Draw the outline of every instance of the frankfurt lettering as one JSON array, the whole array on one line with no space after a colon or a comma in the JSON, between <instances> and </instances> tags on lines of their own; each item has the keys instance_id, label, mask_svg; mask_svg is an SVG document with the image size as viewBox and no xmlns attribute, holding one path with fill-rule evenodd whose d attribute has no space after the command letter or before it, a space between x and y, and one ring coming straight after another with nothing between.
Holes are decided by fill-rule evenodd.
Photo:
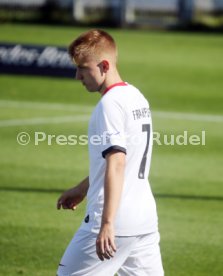
<instances>
[{"instance_id":1,"label":"frankfurt lettering","mask_svg":"<svg viewBox=\"0 0 223 276\"><path fill-rule=\"evenodd\" d=\"M137 120L145 118L150 117L150 112L149 108L145 107L146 108L137 109L132 111L134 120Z\"/></svg>"}]
</instances>

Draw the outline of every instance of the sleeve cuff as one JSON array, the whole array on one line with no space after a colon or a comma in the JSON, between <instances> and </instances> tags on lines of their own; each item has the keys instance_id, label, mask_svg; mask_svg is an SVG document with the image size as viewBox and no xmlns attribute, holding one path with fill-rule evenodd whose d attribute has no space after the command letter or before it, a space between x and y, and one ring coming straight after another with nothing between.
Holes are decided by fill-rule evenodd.
<instances>
[{"instance_id":1,"label":"sleeve cuff","mask_svg":"<svg viewBox=\"0 0 223 276\"><path fill-rule=\"evenodd\" d=\"M126 154L126 149L125 148L120 146L115 145L113 146L112 146L102 152L102 156L104 159L106 155L111 152L115 150L118 151L122 152Z\"/></svg>"}]
</instances>

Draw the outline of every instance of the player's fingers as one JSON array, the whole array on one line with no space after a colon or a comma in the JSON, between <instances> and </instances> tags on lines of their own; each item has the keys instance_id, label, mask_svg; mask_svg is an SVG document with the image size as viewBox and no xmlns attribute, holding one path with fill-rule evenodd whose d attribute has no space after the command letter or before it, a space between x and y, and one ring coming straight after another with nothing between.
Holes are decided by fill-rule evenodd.
<instances>
[{"instance_id":1,"label":"player's fingers","mask_svg":"<svg viewBox=\"0 0 223 276\"><path fill-rule=\"evenodd\" d=\"M96 241L96 252L98 256L101 261L104 261L104 255L103 257L104 249L104 245L103 245L104 243L99 237Z\"/></svg>"},{"instance_id":2,"label":"player's fingers","mask_svg":"<svg viewBox=\"0 0 223 276\"><path fill-rule=\"evenodd\" d=\"M60 198L57 202L57 209L61 209L62 201L61 203Z\"/></svg>"},{"instance_id":3,"label":"player's fingers","mask_svg":"<svg viewBox=\"0 0 223 276\"><path fill-rule=\"evenodd\" d=\"M115 239L111 239L110 242L110 247L112 248L113 252L116 252L117 250L114 240Z\"/></svg>"},{"instance_id":4,"label":"player's fingers","mask_svg":"<svg viewBox=\"0 0 223 276\"><path fill-rule=\"evenodd\" d=\"M98 249L96 249L96 254L97 252L98 258L102 261L104 261L104 258L102 253L98 251L100 250Z\"/></svg>"},{"instance_id":5,"label":"player's fingers","mask_svg":"<svg viewBox=\"0 0 223 276\"><path fill-rule=\"evenodd\" d=\"M110 259L111 257L108 252L105 252L103 255L104 258L106 259Z\"/></svg>"},{"instance_id":6,"label":"player's fingers","mask_svg":"<svg viewBox=\"0 0 223 276\"><path fill-rule=\"evenodd\" d=\"M110 245L109 241L107 240L105 240L105 254L107 254L109 258L114 256L112 248Z\"/></svg>"},{"instance_id":7,"label":"player's fingers","mask_svg":"<svg viewBox=\"0 0 223 276\"><path fill-rule=\"evenodd\" d=\"M103 261L104 261L104 258L102 254L98 252L97 253L97 254L100 260Z\"/></svg>"},{"instance_id":8,"label":"player's fingers","mask_svg":"<svg viewBox=\"0 0 223 276\"><path fill-rule=\"evenodd\" d=\"M77 206L76 204L67 202L67 201L62 200L64 199L59 199L61 200L58 200L57 205L57 209L61 209L61 207L64 209L68 209L75 210Z\"/></svg>"},{"instance_id":9,"label":"player's fingers","mask_svg":"<svg viewBox=\"0 0 223 276\"><path fill-rule=\"evenodd\" d=\"M101 253L104 254L105 250L104 245L104 240L100 240L99 247Z\"/></svg>"},{"instance_id":10,"label":"player's fingers","mask_svg":"<svg viewBox=\"0 0 223 276\"><path fill-rule=\"evenodd\" d=\"M68 205L66 203L62 203L62 208L65 209L70 209Z\"/></svg>"},{"instance_id":11,"label":"player's fingers","mask_svg":"<svg viewBox=\"0 0 223 276\"><path fill-rule=\"evenodd\" d=\"M61 195L58 200L57 203L57 209L61 209L61 207L62 207L64 203L64 199L63 195Z\"/></svg>"},{"instance_id":12,"label":"player's fingers","mask_svg":"<svg viewBox=\"0 0 223 276\"><path fill-rule=\"evenodd\" d=\"M72 210L75 210L77 207L78 206L74 204L70 204L69 208Z\"/></svg>"}]
</instances>

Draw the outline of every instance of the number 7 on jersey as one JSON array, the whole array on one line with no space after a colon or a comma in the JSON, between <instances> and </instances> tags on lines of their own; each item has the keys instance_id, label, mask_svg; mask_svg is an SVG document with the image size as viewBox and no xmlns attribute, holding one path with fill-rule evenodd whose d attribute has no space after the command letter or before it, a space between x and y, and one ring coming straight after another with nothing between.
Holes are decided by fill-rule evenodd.
<instances>
[{"instance_id":1,"label":"number 7 on jersey","mask_svg":"<svg viewBox=\"0 0 223 276\"><path fill-rule=\"evenodd\" d=\"M142 127L142 132L146 132L147 133L147 137L145 151L144 151L142 159L140 165L138 174L138 178L140 179L144 179L145 177L145 170L147 158L148 149L149 149L150 132L150 125L148 124L143 124Z\"/></svg>"}]
</instances>

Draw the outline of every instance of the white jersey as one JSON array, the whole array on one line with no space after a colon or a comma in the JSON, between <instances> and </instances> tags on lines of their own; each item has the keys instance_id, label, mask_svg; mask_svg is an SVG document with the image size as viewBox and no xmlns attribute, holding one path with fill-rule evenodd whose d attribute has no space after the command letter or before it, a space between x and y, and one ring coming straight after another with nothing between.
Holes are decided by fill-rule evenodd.
<instances>
[{"instance_id":1,"label":"white jersey","mask_svg":"<svg viewBox=\"0 0 223 276\"><path fill-rule=\"evenodd\" d=\"M120 83L113 85L101 99L94 110L89 123L88 140L90 161L89 184L89 189L87 195L87 207L86 216L81 226L81 229L93 232L98 233L100 229L104 200L104 181L106 164L105 155L112 150L116 149L126 153L126 162L123 191L115 220L115 236L133 236L151 233L157 231L157 219L156 204L149 185L148 179L152 149L152 126L151 115L148 102L138 89L133 86L126 83Z\"/></svg>"}]
</instances>

